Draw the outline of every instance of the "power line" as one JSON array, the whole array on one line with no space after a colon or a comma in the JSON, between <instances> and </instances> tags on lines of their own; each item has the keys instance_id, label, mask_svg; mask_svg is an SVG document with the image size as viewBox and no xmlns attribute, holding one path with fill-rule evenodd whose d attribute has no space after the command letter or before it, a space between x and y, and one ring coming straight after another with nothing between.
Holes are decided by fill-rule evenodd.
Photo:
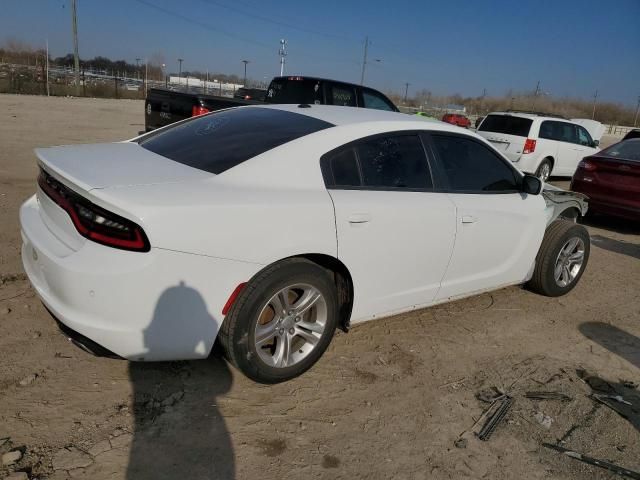
<instances>
[{"instance_id":1,"label":"power line","mask_svg":"<svg viewBox=\"0 0 640 480\"><path fill-rule=\"evenodd\" d=\"M296 30L306 33L310 33L327 37L339 39L349 39L349 37L343 35L330 33L304 27L301 26L267 17L256 13L233 6L223 4L214 0L199 0L199 1L220 7L244 15L242 16L251 17L266 22Z\"/></svg>"}]
</instances>

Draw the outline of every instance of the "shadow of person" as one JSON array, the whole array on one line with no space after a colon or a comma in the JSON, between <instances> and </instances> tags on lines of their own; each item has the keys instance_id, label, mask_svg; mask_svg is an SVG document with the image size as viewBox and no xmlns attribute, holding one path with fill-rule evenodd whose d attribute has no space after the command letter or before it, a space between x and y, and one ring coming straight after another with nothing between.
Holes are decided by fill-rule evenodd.
<instances>
[{"instance_id":1,"label":"shadow of person","mask_svg":"<svg viewBox=\"0 0 640 480\"><path fill-rule=\"evenodd\" d=\"M578 327L581 333L586 337L631 363L636 367L640 369L640 338L621 329L613 325L601 322L584 322Z\"/></svg>"},{"instance_id":2,"label":"shadow of person","mask_svg":"<svg viewBox=\"0 0 640 480\"><path fill-rule=\"evenodd\" d=\"M217 408L217 398L229 390L232 383L231 373L225 362L216 354L212 354L209 359L184 362L130 363L129 372L133 387L135 424L129 457L126 478L132 480L188 479L193 480L218 479L222 480L233 479L235 475L234 457L231 439L223 418ZM181 282L178 286L169 288L163 292L157 303L152 321L144 331L145 353L151 352L160 339L174 336L180 343L188 340L195 352L208 342L202 337L202 332L215 328L215 321L209 314L202 296L194 289ZM187 318L196 328L185 328Z\"/></svg>"}]
</instances>

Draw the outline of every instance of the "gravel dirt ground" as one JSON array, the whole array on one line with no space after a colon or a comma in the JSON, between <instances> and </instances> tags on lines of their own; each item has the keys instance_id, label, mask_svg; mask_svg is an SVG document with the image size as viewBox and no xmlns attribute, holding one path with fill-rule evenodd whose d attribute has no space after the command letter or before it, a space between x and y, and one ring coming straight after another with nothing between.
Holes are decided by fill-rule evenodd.
<instances>
[{"instance_id":1,"label":"gravel dirt ground","mask_svg":"<svg viewBox=\"0 0 640 480\"><path fill-rule=\"evenodd\" d=\"M24 471L28 478L146 479L363 478L370 479L544 479L614 478L613 474L543 447L542 442L554 443L640 472L640 297L640 226L602 218L585 221L593 240L590 263L578 287L564 298L545 298L518 287L356 326L347 334L339 332L321 361L301 378L275 386L254 385L215 355L204 361L143 364L93 357L67 342L30 287L21 267L18 207L35 189L36 166L33 147L127 139L143 128L143 103L139 101L56 98L0 95L0 455L4 454L0 477ZM481 441L475 436L495 389L514 397L513 407L488 441ZM567 394L568 400L534 400L523 395L531 391L549 391ZM596 402L591 393L621 394L632 406L609 399Z\"/></svg>"}]
</instances>

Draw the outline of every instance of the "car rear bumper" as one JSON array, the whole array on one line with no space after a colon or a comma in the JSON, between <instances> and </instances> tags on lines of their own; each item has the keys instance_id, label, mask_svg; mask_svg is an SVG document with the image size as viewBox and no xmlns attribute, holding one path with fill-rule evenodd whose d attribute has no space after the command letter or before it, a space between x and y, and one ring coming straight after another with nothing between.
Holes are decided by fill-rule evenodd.
<instances>
[{"instance_id":1,"label":"car rear bumper","mask_svg":"<svg viewBox=\"0 0 640 480\"><path fill-rule=\"evenodd\" d=\"M575 175L571 184L571 190L588 195L589 199L589 210L592 212L610 215L634 221L640 221L640 201L635 205L623 204L611 200L616 198L616 191L609 191L605 197L600 193L589 183L577 178ZM624 198L626 192L620 192L619 197Z\"/></svg>"},{"instance_id":2,"label":"car rear bumper","mask_svg":"<svg viewBox=\"0 0 640 480\"><path fill-rule=\"evenodd\" d=\"M155 248L145 253L123 251L87 241L77 250L71 249L52 233L41 218L37 199L34 195L20 208L20 219L23 239L22 258L25 271L38 295L57 320L65 327L117 356L132 360L150 361L201 358L209 354L223 319L221 311L230 294L238 284L246 281L262 267L256 264L190 254ZM73 340L75 335L66 333Z\"/></svg>"}]
</instances>

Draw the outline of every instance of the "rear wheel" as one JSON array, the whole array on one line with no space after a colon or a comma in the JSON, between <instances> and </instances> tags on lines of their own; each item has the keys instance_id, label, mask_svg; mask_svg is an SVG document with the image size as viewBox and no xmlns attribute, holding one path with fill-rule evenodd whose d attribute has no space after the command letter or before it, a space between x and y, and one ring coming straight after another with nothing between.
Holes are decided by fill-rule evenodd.
<instances>
[{"instance_id":1,"label":"rear wheel","mask_svg":"<svg viewBox=\"0 0 640 480\"><path fill-rule=\"evenodd\" d=\"M587 230L582 226L567 220L557 220L548 227L537 255L534 273L528 285L530 289L543 295L554 297L566 294L575 287L583 273L588 262L590 251L590 239Z\"/></svg>"},{"instance_id":2,"label":"rear wheel","mask_svg":"<svg viewBox=\"0 0 640 480\"><path fill-rule=\"evenodd\" d=\"M219 339L228 360L250 378L261 383L275 383L292 379L309 369L322 355L332 339L338 320L338 305L336 287L328 271L314 263L304 259L289 259L270 266L256 276L243 291L225 319L219 335Z\"/></svg>"},{"instance_id":3,"label":"rear wheel","mask_svg":"<svg viewBox=\"0 0 640 480\"><path fill-rule=\"evenodd\" d=\"M552 162L548 159L544 159L539 166L536 172L536 176L542 180L543 182L547 182L551 175L552 167Z\"/></svg>"}]
</instances>

